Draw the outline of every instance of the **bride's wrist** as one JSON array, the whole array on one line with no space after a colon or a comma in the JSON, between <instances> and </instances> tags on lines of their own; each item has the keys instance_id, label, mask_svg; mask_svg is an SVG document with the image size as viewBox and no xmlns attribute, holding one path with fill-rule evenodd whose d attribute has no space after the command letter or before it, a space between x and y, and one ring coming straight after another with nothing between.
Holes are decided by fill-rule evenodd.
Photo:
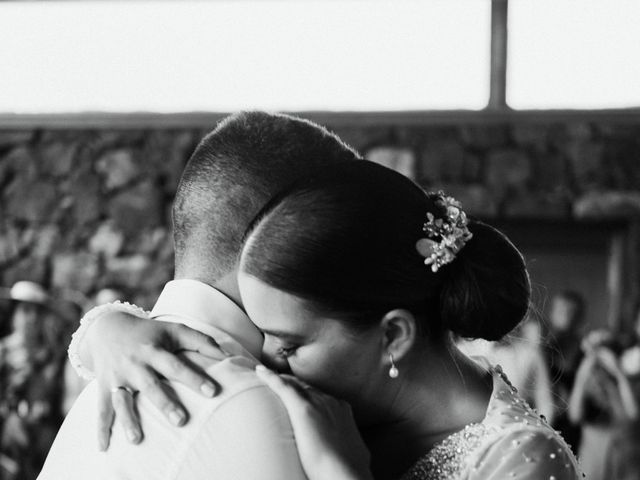
<instances>
[{"instance_id":1,"label":"bride's wrist","mask_svg":"<svg viewBox=\"0 0 640 480\"><path fill-rule=\"evenodd\" d=\"M72 334L72 338L68 348L68 355L71 365L79 376L87 380L91 380L95 378L94 366L92 353L95 349L95 341L94 337L100 337L97 333L97 328L101 322L109 322L109 316L117 312L127 313L140 318L149 318L149 313L138 306L125 302L116 301L111 303L97 306L88 311L81 319L78 329Z\"/></svg>"}]
</instances>

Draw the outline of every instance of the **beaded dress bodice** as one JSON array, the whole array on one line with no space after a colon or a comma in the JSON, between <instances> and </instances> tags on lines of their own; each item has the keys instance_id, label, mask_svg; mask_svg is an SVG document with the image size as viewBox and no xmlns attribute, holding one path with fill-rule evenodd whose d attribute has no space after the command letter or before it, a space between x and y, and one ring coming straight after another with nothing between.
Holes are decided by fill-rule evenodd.
<instances>
[{"instance_id":1,"label":"beaded dress bodice","mask_svg":"<svg viewBox=\"0 0 640 480\"><path fill-rule=\"evenodd\" d=\"M401 480L479 480L491 479L564 480L580 478L577 462L570 449L558 434L517 393L516 389L511 385L500 367L492 367L494 387L485 418L480 423L471 423L439 442L425 455L414 464Z\"/></svg>"}]
</instances>

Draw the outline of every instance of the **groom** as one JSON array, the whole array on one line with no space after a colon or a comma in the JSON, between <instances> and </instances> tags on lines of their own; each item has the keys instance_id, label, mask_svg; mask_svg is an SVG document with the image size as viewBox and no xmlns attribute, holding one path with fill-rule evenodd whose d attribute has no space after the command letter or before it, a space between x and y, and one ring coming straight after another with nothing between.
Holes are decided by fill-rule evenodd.
<instances>
[{"instance_id":1,"label":"groom","mask_svg":"<svg viewBox=\"0 0 640 480\"><path fill-rule=\"evenodd\" d=\"M329 168L337 162L356 160L360 157L336 136L308 121L288 116L253 112L234 115L223 120L198 146L187 164L175 197L173 212L175 253L175 279L167 284L151 312L151 318L166 321L168 334L174 324L185 325L213 337L228 356L221 360L211 359L205 372L220 384L220 393L214 398L206 398L172 381L172 385L192 417L183 428L174 429L154 406L164 394L165 383L148 379L140 381L141 394L136 401L146 439L135 449L129 443L141 440L141 433L134 422L125 423L129 428L114 427L110 448L99 453L94 442L100 431L95 422L102 387L94 382L87 387L69 413L50 452L39 479L133 478L156 479L206 479L215 474L216 479L304 479L287 413L274 395L255 375L254 368L260 355L262 340L260 333L244 313L236 281L236 264L245 231L253 218L272 196L312 168ZM111 319L100 317L86 330L85 347L102 348L113 362L122 362L117 353L118 343L128 338L109 339L101 335L100 324ZM115 381L110 387L117 405L132 406L132 393ZM164 414L176 424L184 423L184 412L168 402ZM137 365L140 375L150 375L145 367ZM134 324L144 326L145 320L135 320ZM117 413L126 417L126 407Z\"/></svg>"}]
</instances>

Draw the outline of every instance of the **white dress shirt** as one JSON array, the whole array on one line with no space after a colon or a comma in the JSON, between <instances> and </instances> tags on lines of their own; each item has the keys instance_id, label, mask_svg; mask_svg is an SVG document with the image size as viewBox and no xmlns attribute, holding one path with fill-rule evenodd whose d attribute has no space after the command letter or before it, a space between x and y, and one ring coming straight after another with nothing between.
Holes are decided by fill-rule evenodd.
<instances>
[{"instance_id":1,"label":"white dress shirt","mask_svg":"<svg viewBox=\"0 0 640 480\"><path fill-rule=\"evenodd\" d=\"M120 424L115 423L109 449L99 453L97 446L97 386L94 381L86 387L67 416L50 451L38 480L120 479L169 480L187 479L262 480L306 479L300 463L288 415L280 401L256 376L254 370L262 346L262 336L243 311L227 297L208 285L192 280L173 280L166 285L151 314L155 319L181 323L212 336L229 356L207 368L207 373L221 385L223 391L214 398L206 398L179 384L172 384L190 415L188 424L176 428L141 394L137 398L144 438L140 445L130 445Z\"/></svg>"}]
</instances>

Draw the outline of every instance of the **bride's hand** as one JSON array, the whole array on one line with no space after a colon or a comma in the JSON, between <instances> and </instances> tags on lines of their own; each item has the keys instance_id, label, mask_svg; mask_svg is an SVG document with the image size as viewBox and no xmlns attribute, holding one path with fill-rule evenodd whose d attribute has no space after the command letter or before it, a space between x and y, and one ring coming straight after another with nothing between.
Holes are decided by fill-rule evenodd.
<instances>
[{"instance_id":1,"label":"bride's hand","mask_svg":"<svg viewBox=\"0 0 640 480\"><path fill-rule=\"evenodd\" d=\"M221 359L225 356L213 339L183 325L142 318L120 311L108 311L97 317L89 326L79 346L79 354L83 364L95 373L99 392L98 446L103 451L108 447L114 416L121 423L128 438L132 443L140 442L143 435L134 404L134 392L138 391L147 397L166 417L175 426L183 425L187 419L187 413L167 383L162 381L162 377L181 383L195 391L210 397L216 396L217 384L201 369L186 359L180 352L192 351L211 358Z\"/></svg>"},{"instance_id":2,"label":"bride's hand","mask_svg":"<svg viewBox=\"0 0 640 480\"><path fill-rule=\"evenodd\" d=\"M279 397L288 411L302 465L309 480L323 480L329 478L336 480L368 480L373 478L369 469L370 455L357 429L350 406L346 403L310 387L291 376L280 376L262 366L257 366L256 373Z\"/></svg>"}]
</instances>

